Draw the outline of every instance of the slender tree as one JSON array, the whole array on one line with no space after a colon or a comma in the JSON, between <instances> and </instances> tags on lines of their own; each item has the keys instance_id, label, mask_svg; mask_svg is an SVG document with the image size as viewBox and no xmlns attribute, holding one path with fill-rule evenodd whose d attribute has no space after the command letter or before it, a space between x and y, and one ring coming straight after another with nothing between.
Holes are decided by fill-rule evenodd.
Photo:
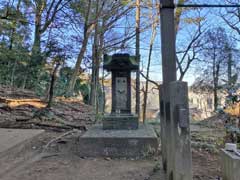
<instances>
[{"instance_id":1,"label":"slender tree","mask_svg":"<svg viewBox=\"0 0 240 180\"><path fill-rule=\"evenodd\" d=\"M137 63L138 61L140 66L140 0L136 0L136 46L136 50L135 54L137 59ZM139 117L140 115L140 71L138 67L138 70L136 72L136 113Z\"/></svg>"},{"instance_id":2,"label":"slender tree","mask_svg":"<svg viewBox=\"0 0 240 180\"><path fill-rule=\"evenodd\" d=\"M207 74L211 73L210 84L212 84L213 92L214 106L214 110L217 110L219 103L218 95L219 85L221 79L220 78L222 74L221 73L224 69L223 65L227 62L228 56L228 52L226 51L226 47L229 46L229 40L227 35L224 29L219 27L219 28L209 30L205 35L205 42L203 55L206 60L204 61L207 65L205 71L206 75ZM204 80L209 80L209 78L208 78Z\"/></svg>"},{"instance_id":3,"label":"slender tree","mask_svg":"<svg viewBox=\"0 0 240 180\"><path fill-rule=\"evenodd\" d=\"M46 0L38 0L34 1L34 34L33 45L31 51L31 61L30 61L26 71L25 79L23 81L23 87L24 89L28 82L28 79L35 79L35 81L39 80L40 76L39 75L39 69L45 64L44 59L42 56L41 50L41 46L42 38L45 32L49 29L50 25L54 22L58 14L70 1L71 0L54 0L50 1ZM30 82L30 87L33 85ZM36 82L37 83L36 81L34 87L36 87Z\"/></svg>"},{"instance_id":4,"label":"slender tree","mask_svg":"<svg viewBox=\"0 0 240 180\"><path fill-rule=\"evenodd\" d=\"M152 4L153 6L151 7L152 11L150 17L151 15L152 25L151 36L149 48L148 60L147 65L146 80L144 93L143 112L143 121L145 124L146 118L146 110L147 106L148 92L149 78L149 74L151 61L152 51L154 43L155 38L156 36L157 26L159 23L159 10L156 16L154 16L154 4L152 0ZM158 9L159 9L158 5L157 8Z\"/></svg>"},{"instance_id":5,"label":"slender tree","mask_svg":"<svg viewBox=\"0 0 240 180\"><path fill-rule=\"evenodd\" d=\"M83 35L83 39L80 50L78 54L77 60L75 64L74 71L71 77L70 81L68 85L66 94L69 96L72 95L75 85L77 77L79 73L80 66L84 57L84 55L86 51L89 38L89 37L93 30L96 24L95 20L93 23L91 16L92 2L92 0L89 0L87 4L86 5L86 12L85 10L83 15L84 21L84 25L83 30L84 28Z\"/></svg>"}]
</instances>

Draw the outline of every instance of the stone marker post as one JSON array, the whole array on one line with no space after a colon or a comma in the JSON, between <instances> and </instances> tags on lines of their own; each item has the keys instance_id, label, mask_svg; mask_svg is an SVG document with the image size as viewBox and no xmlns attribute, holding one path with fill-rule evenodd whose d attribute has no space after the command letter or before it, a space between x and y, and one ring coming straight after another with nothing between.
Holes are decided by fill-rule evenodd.
<instances>
[{"instance_id":1,"label":"stone marker post","mask_svg":"<svg viewBox=\"0 0 240 180\"><path fill-rule=\"evenodd\" d=\"M167 161L167 156L166 145L167 141L166 134L166 124L164 108L164 101L165 103L164 98L163 87L164 86L160 85L160 90L159 92L160 96L159 100L160 104L160 115L161 131L160 129L161 135L161 143L162 159L164 171L168 170L167 169L167 163L166 165Z\"/></svg>"},{"instance_id":2,"label":"stone marker post","mask_svg":"<svg viewBox=\"0 0 240 180\"><path fill-rule=\"evenodd\" d=\"M173 164L172 171L169 179L178 180L192 180L192 163L191 144L190 129L189 116L188 93L188 87L186 82L177 81L170 83L170 97L171 107L170 105L171 113L171 136L174 137L170 139L173 140L170 142L171 150L170 152L172 156Z\"/></svg>"},{"instance_id":3,"label":"stone marker post","mask_svg":"<svg viewBox=\"0 0 240 180\"><path fill-rule=\"evenodd\" d=\"M165 124L161 124L165 130L162 134L162 138L166 137L166 140L162 139L163 163L163 168L167 173L169 178L172 171L172 154L170 153L171 149L169 142L172 142L170 122L170 104L169 83L175 81L176 81L176 56L175 39L175 35L174 12L174 0L160 0L161 6L160 21L161 19L161 33L162 55L162 62L163 90L164 98L161 102L161 108L163 113L162 117L165 117L161 121Z\"/></svg>"},{"instance_id":4,"label":"stone marker post","mask_svg":"<svg viewBox=\"0 0 240 180\"><path fill-rule=\"evenodd\" d=\"M167 180L192 180L192 168L191 148L190 135L189 120L188 93L187 84L183 82L176 82L176 58L175 35L174 10L175 6L174 4L174 0L160 0L161 6L161 33L162 55L162 62L163 84L160 89L161 99L160 103L161 123L161 141L162 145L163 167L167 174Z\"/></svg>"}]
</instances>

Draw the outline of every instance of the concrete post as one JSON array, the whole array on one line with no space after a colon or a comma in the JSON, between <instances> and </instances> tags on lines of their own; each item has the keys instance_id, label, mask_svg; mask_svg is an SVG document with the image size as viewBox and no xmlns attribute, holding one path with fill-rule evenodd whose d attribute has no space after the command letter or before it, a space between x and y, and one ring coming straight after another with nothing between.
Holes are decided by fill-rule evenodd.
<instances>
[{"instance_id":1,"label":"concrete post","mask_svg":"<svg viewBox=\"0 0 240 180\"><path fill-rule=\"evenodd\" d=\"M173 169L169 179L176 180L192 180L192 163L191 144L190 125L189 120L189 116L188 93L188 87L186 82L177 81L170 83L170 98L171 106L170 104L171 114L171 136L172 136L170 144L170 153L172 156L172 163L169 163L172 165Z\"/></svg>"},{"instance_id":2,"label":"concrete post","mask_svg":"<svg viewBox=\"0 0 240 180\"><path fill-rule=\"evenodd\" d=\"M165 113L164 108L165 110L164 101L164 96L163 89L163 85L160 85L159 94L160 111L160 117L161 131L160 129L161 137L161 144L162 160L163 168L166 173L167 169L167 154L166 145L167 141L166 136L166 126Z\"/></svg>"},{"instance_id":3,"label":"concrete post","mask_svg":"<svg viewBox=\"0 0 240 180\"><path fill-rule=\"evenodd\" d=\"M221 153L221 164L222 176L223 180L239 180L240 176L240 156L239 156L233 152L228 151L224 149L222 149L220 155Z\"/></svg>"},{"instance_id":4,"label":"concrete post","mask_svg":"<svg viewBox=\"0 0 240 180\"><path fill-rule=\"evenodd\" d=\"M161 45L162 53L162 60L163 80L163 84L167 84L173 81L176 81L176 58L175 35L174 13L174 5L173 0L161 0L161 20L161 41L162 47ZM164 7L168 6L167 7L167 8Z\"/></svg>"},{"instance_id":5,"label":"concrete post","mask_svg":"<svg viewBox=\"0 0 240 180\"><path fill-rule=\"evenodd\" d=\"M162 106L164 110L164 123L166 123L162 128L166 129L164 130L166 131L162 132L164 137L166 137L166 140L162 142L162 147L167 148L162 150L164 151L163 155L163 164L164 168L167 172L167 176L170 178L171 175L173 170L173 167L171 163L173 162L171 151L171 147L169 142L172 142L170 118L170 104L169 83L175 81L176 81L176 58L175 35L174 12L174 0L160 0L161 6L161 11L160 15L161 23L161 33L162 55L162 63L163 89L164 99L162 102Z\"/></svg>"}]
</instances>

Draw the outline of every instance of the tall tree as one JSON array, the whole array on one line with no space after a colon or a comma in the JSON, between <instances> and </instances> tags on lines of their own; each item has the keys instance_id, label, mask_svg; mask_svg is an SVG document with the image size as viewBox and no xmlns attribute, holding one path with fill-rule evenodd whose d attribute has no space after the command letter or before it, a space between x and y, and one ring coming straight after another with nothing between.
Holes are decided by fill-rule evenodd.
<instances>
[{"instance_id":1,"label":"tall tree","mask_svg":"<svg viewBox=\"0 0 240 180\"><path fill-rule=\"evenodd\" d=\"M157 15L154 14L155 6L155 4L152 0L152 7L150 9L151 13L150 14L150 18L152 22L152 29L150 42L149 49L148 60L147 65L146 80L144 93L143 108L143 121L145 124L146 118L146 112L148 96L148 92L149 78L149 74L151 61L152 51L156 35L157 31L157 26L159 23L159 16L160 12L158 11L157 10ZM159 9L158 5L156 5L156 8Z\"/></svg>"},{"instance_id":2,"label":"tall tree","mask_svg":"<svg viewBox=\"0 0 240 180\"><path fill-rule=\"evenodd\" d=\"M58 14L71 0L50 0L52 1L46 0L35 0L33 9L34 9L34 34L33 45L31 51L31 60L27 69L25 79L23 84L23 88L25 88L27 82L28 82L27 78L30 79L35 79L36 82L39 78L39 70L44 64L45 63L41 53L41 47L42 37L44 34L49 28L56 18ZM29 86L32 86L31 82Z\"/></svg>"},{"instance_id":3,"label":"tall tree","mask_svg":"<svg viewBox=\"0 0 240 180\"><path fill-rule=\"evenodd\" d=\"M205 22L206 17L202 15L202 11L201 9L193 8L178 8L176 9L175 20L176 37L177 55L177 59L176 57L177 64L178 76L178 80L183 81L184 77L191 67L191 66L195 61L199 60L199 54L202 50L203 43L202 36L205 31L206 31L207 27L206 20ZM181 4L185 4L183 3L188 2L188 0L179 0L180 5ZM184 36L186 38L181 38Z\"/></svg>"},{"instance_id":4,"label":"tall tree","mask_svg":"<svg viewBox=\"0 0 240 180\"><path fill-rule=\"evenodd\" d=\"M224 63L227 62L228 56L228 51L226 51L226 47L229 47L229 40L227 35L224 29L220 27L218 28L209 30L205 35L205 42L203 55L205 59L205 61L204 61L207 65L205 71L206 74L211 74L210 79L208 77L208 79L212 85L213 91L214 106L214 110L217 110L219 103L218 93L221 74L221 73L224 69Z\"/></svg>"},{"instance_id":5,"label":"tall tree","mask_svg":"<svg viewBox=\"0 0 240 180\"><path fill-rule=\"evenodd\" d=\"M95 52L97 48L98 53L96 54L100 60L103 52L107 52L114 47L118 45L123 43L132 38L132 34L123 38L121 36L117 36L118 32L113 32L114 27L117 22L133 8L129 5L130 6L126 6L125 2L124 5L120 0L119 2L115 1L108 1L98 0L96 1L88 1L87 9L85 6L85 11L80 11L83 17L84 23L84 33L79 54L78 55L76 63L75 62L74 72L67 88L67 95L72 95L77 78L79 74L79 70L83 60L84 60L84 55L87 49L88 42L93 33L93 46L97 41L98 43L101 41L103 46L95 46ZM98 11L96 11L97 5L99 3ZM102 37L103 40L99 40L99 37ZM93 64L94 70L96 64ZM94 62L94 55L92 57ZM112 36L108 36L109 33Z\"/></svg>"},{"instance_id":6,"label":"tall tree","mask_svg":"<svg viewBox=\"0 0 240 180\"><path fill-rule=\"evenodd\" d=\"M102 99L103 99L99 81L99 74L100 64L102 63L102 59L103 55L105 52L109 52L111 48L115 47L113 46L106 46L107 42L107 41L112 43L111 41L115 42L116 40L121 42L121 38L114 32L112 32L115 24L116 24L116 22L121 20L121 19L125 14L131 10L131 8L124 5L120 2L108 2L100 0L96 0L96 9L95 11L99 13L97 13L95 18L97 22L94 29L93 39L92 58L92 74L91 79L90 100L90 104L94 106L97 114L101 105L102 106ZM105 37L110 33L111 33L111 38L109 38ZM100 16L96 16L99 14L100 14ZM102 111L104 109L101 107Z\"/></svg>"},{"instance_id":7,"label":"tall tree","mask_svg":"<svg viewBox=\"0 0 240 180\"><path fill-rule=\"evenodd\" d=\"M96 113L98 113L97 100L97 92L99 80L99 47L98 49L99 43L99 17L98 17L100 5L100 0L97 0L96 3L96 13L95 20L97 21L95 27L94 32L95 30L94 36L92 52L92 72L91 79L90 104L96 109Z\"/></svg>"},{"instance_id":8,"label":"tall tree","mask_svg":"<svg viewBox=\"0 0 240 180\"><path fill-rule=\"evenodd\" d=\"M29 28L28 23L27 16L24 11L24 6L28 6L28 2L25 0L19 0L13 4L6 3L0 11L0 16L6 18L1 18L0 23L0 36L1 40L0 51L1 51L0 56L0 64L2 64L1 69L2 74L0 79L5 79L5 83L9 85L14 86L14 82L16 78L16 71L20 75L19 71L23 71L24 64L28 58L29 54L28 50L29 48L28 41L30 36L29 33Z\"/></svg>"},{"instance_id":9,"label":"tall tree","mask_svg":"<svg viewBox=\"0 0 240 180\"><path fill-rule=\"evenodd\" d=\"M182 81L184 77L190 68L192 63L197 60L200 60L198 56L200 56L199 55L203 49L203 43L202 36L205 30L202 30L202 26L201 22L197 22L197 29L190 38L187 42L187 43L184 47L184 49L182 49L178 48L177 56L176 61L177 59L177 69L179 73L179 77L178 80L181 81ZM179 46L182 48L183 48L183 46Z\"/></svg>"},{"instance_id":10,"label":"tall tree","mask_svg":"<svg viewBox=\"0 0 240 180\"><path fill-rule=\"evenodd\" d=\"M80 50L78 54L77 60L75 64L74 71L71 77L70 81L68 85L66 94L69 96L72 95L76 81L77 77L79 74L79 72L80 66L84 57L86 50L89 38L89 37L93 30L95 25L96 25L96 20L93 20L91 16L92 14L92 0L89 0L88 3L85 4L85 11L82 11L82 16L84 20L83 35L83 40L81 45ZM74 3L79 3L81 2L77 1L73 3L76 4ZM78 11L79 9L75 10ZM73 7L75 6L74 4ZM96 12L95 15L97 14Z\"/></svg>"},{"instance_id":11,"label":"tall tree","mask_svg":"<svg viewBox=\"0 0 240 180\"><path fill-rule=\"evenodd\" d=\"M139 62L139 66L140 64L140 0L136 0L136 20L135 18L136 22L136 50L135 54L138 62ZM139 67L136 73L136 113L139 117L140 115L140 72Z\"/></svg>"}]
</instances>

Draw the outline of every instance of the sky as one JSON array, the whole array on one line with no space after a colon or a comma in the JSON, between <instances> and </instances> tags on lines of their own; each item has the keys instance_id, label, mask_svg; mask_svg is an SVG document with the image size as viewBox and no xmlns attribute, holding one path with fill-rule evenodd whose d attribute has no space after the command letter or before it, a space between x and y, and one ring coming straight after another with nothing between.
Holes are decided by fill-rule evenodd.
<instances>
[{"instance_id":1,"label":"sky","mask_svg":"<svg viewBox=\"0 0 240 180\"><path fill-rule=\"evenodd\" d=\"M152 61L150 69L150 78L157 81L161 81L162 80L161 61L161 40L160 31L158 28L156 39L154 45L152 59ZM231 29L227 27L223 20L219 17L218 13L220 10L220 8L203 8L200 12L202 16L206 18L204 24L205 22L205 26L202 28L209 29L220 26L224 27L229 35L236 35ZM188 44L189 40L189 38L196 29L196 26L186 24L182 22L180 25L181 30L179 32L177 36L177 40L176 47L177 51L180 49L184 49L187 44ZM146 66L149 48L149 42L145 40L145 37L148 37L150 33L148 32L143 32L145 33L141 33L141 47L140 51L141 55L141 59L143 62L143 71L146 71ZM197 76L196 69L199 63L195 62L189 70L185 76L184 81L187 81L190 86L194 81ZM216 4L218 3L224 4L223 0L218 2L215 0L210 0L206 1L202 0L204 1L200 1L197 3L212 4ZM186 14L182 16L189 16L187 17L195 16L197 12L189 12ZM225 9L221 9L222 12Z\"/></svg>"}]
</instances>

